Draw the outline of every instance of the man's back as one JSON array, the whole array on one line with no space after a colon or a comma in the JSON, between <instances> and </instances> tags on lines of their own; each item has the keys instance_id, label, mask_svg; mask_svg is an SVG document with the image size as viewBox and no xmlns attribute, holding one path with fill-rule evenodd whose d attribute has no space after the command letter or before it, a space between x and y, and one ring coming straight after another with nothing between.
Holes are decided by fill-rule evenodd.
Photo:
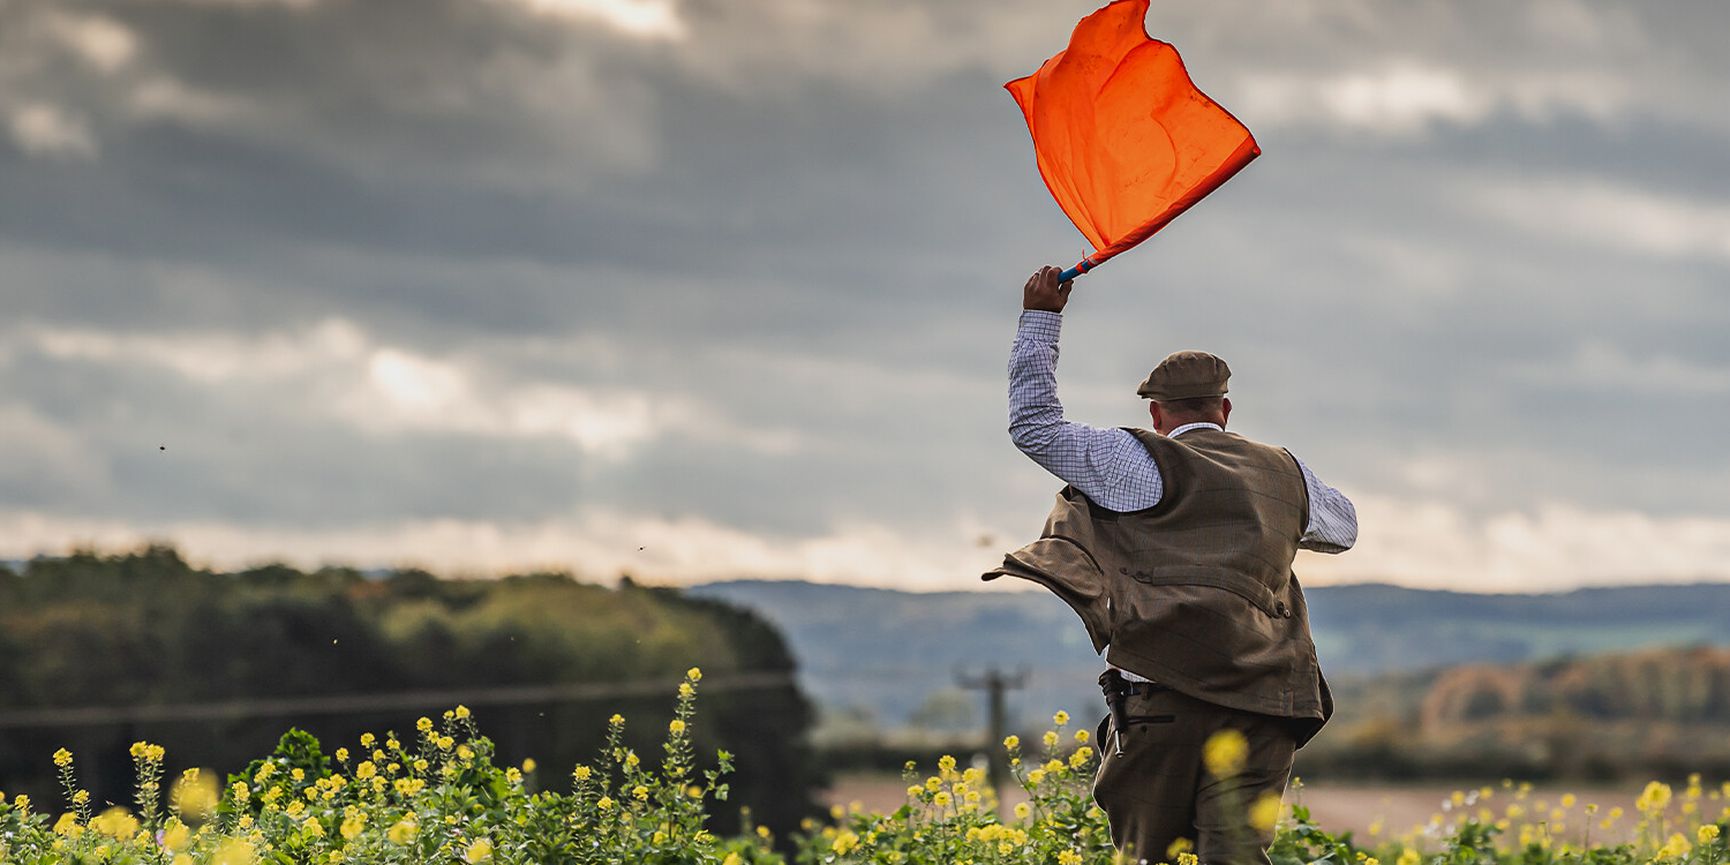
<instances>
[{"instance_id":1,"label":"man's back","mask_svg":"<svg viewBox=\"0 0 1730 865\"><path fill-rule=\"evenodd\" d=\"M1290 565L1307 524L1308 496L1302 472L1288 452L1222 430L1202 429L1178 438L1167 438L1142 429L1132 433L1160 465L1165 488L1162 501L1135 523L1139 532L1126 551L1141 563L1136 574L1138 579L1162 581L1206 576L1245 582L1242 591L1282 592L1290 574Z\"/></svg>"},{"instance_id":2,"label":"man's back","mask_svg":"<svg viewBox=\"0 0 1730 865\"><path fill-rule=\"evenodd\" d=\"M1306 603L1290 568L1308 518L1304 477L1288 453L1221 430L1204 430L1174 440L1144 430L1132 433L1159 461L1167 493L1155 507L1126 513L1103 508L1071 485L1061 492L1039 540L1011 554L986 577L1015 576L1044 584L1072 603L1112 666L1216 705L1303 721L1317 729L1332 711L1308 629Z\"/></svg>"}]
</instances>

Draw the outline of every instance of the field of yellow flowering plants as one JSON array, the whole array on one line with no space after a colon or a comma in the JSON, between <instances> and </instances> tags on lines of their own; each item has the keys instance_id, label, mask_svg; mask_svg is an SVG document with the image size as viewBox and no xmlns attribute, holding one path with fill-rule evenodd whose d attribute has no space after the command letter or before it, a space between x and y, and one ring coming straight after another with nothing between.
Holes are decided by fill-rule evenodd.
<instances>
[{"instance_id":1,"label":"field of yellow flowering plants","mask_svg":"<svg viewBox=\"0 0 1730 865\"><path fill-rule=\"evenodd\" d=\"M709 809L725 807L730 755L720 752L713 770L698 770L690 735L701 672L694 668L685 676L660 754L641 755L621 745L625 718L612 717L607 744L594 761L551 773L529 761L520 767L495 765L493 746L463 706L418 722L412 734L368 734L327 756L313 737L291 730L275 752L222 781L193 769L165 785L162 748L140 741L130 751L138 774L133 803L97 809L78 782L75 755L62 750L52 755L65 793L58 804L0 795L0 863L147 863L162 865L283 863L694 863L724 865L893 863L897 865L1104 865L1113 861L1105 820L1087 794L1097 757L1085 730L1068 733L1065 713L1032 749L1013 737L1005 741L1013 774L1029 796L1001 820L982 772L945 756L928 776L908 766L906 804L889 814L839 810L781 846L762 828L734 838L718 838L704 828ZM1730 800L1730 791L1705 793L1697 777L1678 795L1667 785L1651 783L1628 815L1566 800L1547 811L1510 786L1498 811L1492 789L1457 794L1430 823L1405 836L1361 846L1311 823L1307 810L1272 801L1245 803L1245 824L1279 824L1273 859L1280 865L1470 865L1725 863L1724 812L1709 818L1705 806ZM1233 773L1239 750L1229 735L1209 744L1209 771ZM1592 824L1606 830L1624 817L1633 824L1632 842L1593 845ZM1197 865L1181 844L1165 857L1178 865Z\"/></svg>"}]
</instances>

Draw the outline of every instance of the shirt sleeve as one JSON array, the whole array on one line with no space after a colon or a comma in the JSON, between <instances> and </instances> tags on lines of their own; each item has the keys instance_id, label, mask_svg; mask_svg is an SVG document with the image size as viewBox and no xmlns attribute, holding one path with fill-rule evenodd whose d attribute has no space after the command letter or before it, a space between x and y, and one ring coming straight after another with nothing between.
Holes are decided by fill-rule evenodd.
<instances>
[{"instance_id":1,"label":"shirt sleeve","mask_svg":"<svg viewBox=\"0 0 1730 865\"><path fill-rule=\"evenodd\" d=\"M1299 543L1300 548L1330 554L1341 553L1353 547L1357 538L1358 526L1355 506L1345 495L1321 482L1303 461L1294 457L1302 473L1309 497L1309 521Z\"/></svg>"},{"instance_id":2,"label":"shirt sleeve","mask_svg":"<svg viewBox=\"0 0 1730 865\"><path fill-rule=\"evenodd\" d=\"M1028 457L1105 508L1118 511L1133 511L1155 506L1161 498L1164 486L1151 454L1130 432L1115 428L1100 428L1065 420L1056 391L1055 371L1062 318L1060 313L1027 309L1022 313L1009 364L1009 433L1016 446Z\"/></svg>"}]
</instances>

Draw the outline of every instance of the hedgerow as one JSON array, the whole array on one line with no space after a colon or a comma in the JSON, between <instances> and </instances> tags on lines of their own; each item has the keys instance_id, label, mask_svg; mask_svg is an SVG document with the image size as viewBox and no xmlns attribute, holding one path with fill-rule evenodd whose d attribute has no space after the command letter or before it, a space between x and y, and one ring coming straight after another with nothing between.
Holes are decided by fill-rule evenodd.
<instances>
[{"instance_id":1,"label":"hedgerow","mask_svg":"<svg viewBox=\"0 0 1730 865\"><path fill-rule=\"evenodd\" d=\"M709 813L727 802L731 754L718 752L712 768L700 768L690 739L701 672L693 667L684 680L659 754L643 755L622 744L626 718L611 717L605 745L594 759L548 779L534 762L501 767L471 713L462 706L417 722L411 733L367 734L327 755L315 737L291 729L274 752L219 782L209 771L187 770L164 788L163 748L143 741L130 748L137 776L133 803L97 809L78 781L74 755L62 749L52 756L64 792L57 808L0 793L0 863L111 863L123 865L408 863L770 865L803 865L1051 865L1104 865L1115 860L1104 816L1087 793L1098 758L1085 730L1067 733L1068 716L1060 711L1036 747L1025 750L1016 736L1005 741L1010 772L1027 797L1002 817L983 770L944 757L928 776L909 763L905 804L888 814L839 808L780 845L767 829L749 827L739 837L717 837L705 827ZM1535 800L1526 784L1457 792L1430 822L1384 838L1378 824L1367 842L1317 826L1301 802L1288 806L1275 799L1243 803L1245 825L1277 828L1271 856L1277 865L1699 865L1724 863L1730 784L1708 792L1696 775L1680 793L1657 781L1648 785L1629 814L1564 796L1555 803ZM1208 744L1206 767L1217 776L1236 772L1242 746L1226 733ZM1178 865L1197 865L1194 852L1182 841L1162 857ZM1590 834L1620 829L1627 842L1593 844Z\"/></svg>"}]
</instances>

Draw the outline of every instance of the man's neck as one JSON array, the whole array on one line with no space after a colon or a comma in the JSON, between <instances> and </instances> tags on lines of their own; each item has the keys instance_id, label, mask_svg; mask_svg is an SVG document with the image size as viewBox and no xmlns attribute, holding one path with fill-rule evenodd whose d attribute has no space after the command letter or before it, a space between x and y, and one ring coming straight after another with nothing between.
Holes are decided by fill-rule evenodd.
<instances>
[{"instance_id":1,"label":"man's neck","mask_svg":"<svg viewBox=\"0 0 1730 865\"><path fill-rule=\"evenodd\" d=\"M1218 423L1210 421L1198 421L1196 422L1189 422L1173 428L1171 432L1167 433L1167 437L1176 437L1184 433L1197 429L1209 429L1219 431L1223 431L1223 426Z\"/></svg>"}]
</instances>

